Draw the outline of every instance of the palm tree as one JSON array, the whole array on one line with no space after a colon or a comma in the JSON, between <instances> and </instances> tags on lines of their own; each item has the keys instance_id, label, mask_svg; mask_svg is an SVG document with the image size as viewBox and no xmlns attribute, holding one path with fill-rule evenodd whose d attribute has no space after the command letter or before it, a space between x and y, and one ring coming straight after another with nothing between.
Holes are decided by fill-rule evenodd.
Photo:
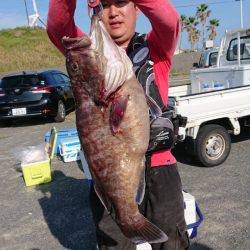
<instances>
[{"instance_id":1,"label":"palm tree","mask_svg":"<svg viewBox=\"0 0 250 250\"><path fill-rule=\"evenodd\" d=\"M203 48L205 45L205 28L206 22L208 17L210 16L211 12L212 11L208 10L208 6L205 4L201 4L197 9L196 15L198 19L200 19L202 26L202 36Z\"/></svg>"},{"instance_id":2,"label":"palm tree","mask_svg":"<svg viewBox=\"0 0 250 250\"><path fill-rule=\"evenodd\" d=\"M187 17L185 15L181 15L180 18L179 23L180 21L180 39L179 46L179 50L181 50L182 37L183 31L184 31L186 27Z\"/></svg>"},{"instance_id":3,"label":"palm tree","mask_svg":"<svg viewBox=\"0 0 250 250\"><path fill-rule=\"evenodd\" d=\"M197 42L197 38L199 33L199 30L195 27L197 27L199 23L196 18L197 17L189 17L186 22L186 28L188 32L189 42L190 40L191 45L191 49L194 50L195 43Z\"/></svg>"},{"instance_id":4,"label":"palm tree","mask_svg":"<svg viewBox=\"0 0 250 250\"><path fill-rule=\"evenodd\" d=\"M200 30L199 30L196 28L195 27L193 34L193 38L192 39L194 43L194 47L196 43L197 45L197 51L198 49L198 42L200 39Z\"/></svg>"},{"instance_id":5,"label":"palm tree","mask_svg":"<svg viewBox=\"0 0 250 250\"><path fill-rule=\"evenodd\" d=\"M207 31L210 31L209 38L210 40L214 40L217 34L217 28L219 25L219 20L217 19L211 19L209 22L209 24L211 25L207 26Z\"/></svg>"}]
</instances>

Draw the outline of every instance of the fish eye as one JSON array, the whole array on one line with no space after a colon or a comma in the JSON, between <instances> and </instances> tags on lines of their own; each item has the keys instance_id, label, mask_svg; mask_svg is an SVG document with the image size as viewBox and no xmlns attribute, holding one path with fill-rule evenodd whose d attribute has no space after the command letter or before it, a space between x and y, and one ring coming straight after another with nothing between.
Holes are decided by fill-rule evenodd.
<instances>
[{"instance_id":1,"label":"fish eye","mask_svg":"<svg viewBox=\"0 0 250 250\"><path fill-rule=\"evenodd\" d=\"M78 71L79 67L77 63L76 62L72 64L71 67L73 71Z\"/></svg>"}]
</instances>

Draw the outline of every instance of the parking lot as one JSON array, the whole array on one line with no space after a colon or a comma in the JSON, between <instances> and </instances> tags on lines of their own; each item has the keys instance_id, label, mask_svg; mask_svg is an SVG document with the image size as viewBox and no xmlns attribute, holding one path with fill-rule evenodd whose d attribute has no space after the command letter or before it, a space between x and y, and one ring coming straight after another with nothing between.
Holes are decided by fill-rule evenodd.
<instances>
[{"instance_id":1,"label":"parking lot","mask_svg":"<svg viewBox=\"0 0 250 250\"><path fill-rule=\"evenodd\" d=\"M53 182L35 187L25 187L21 172L16 160L11 153L14 150L44 143L44 134L54 126L58 129L75 128L74 113L71 113L63 123L55 123L35 118L28 121L20 120L10 127L0 127L0 169L1 173L0 190L0 220L1 224L0 233L0 249L20 249L24 250L47 249L80 249L87 250L94 249L95 243L94 229L89 208L87 182L82 171L80 162L64 163L59 159L54 158L52 162L52 174ZM249 228L250 224L249 213L250 201L249 186L250 152L250 129L238 136L232 138L232 148L229 157L225 163L219 166L211 168L202 167L191 157L186 155L185 151L180 147L173 151L177 159L184 189L188 191L195 196L202 210L205 219L198 231L198 237L191 242L191 249L250 249Z\"/></svg>"}]
</instances>

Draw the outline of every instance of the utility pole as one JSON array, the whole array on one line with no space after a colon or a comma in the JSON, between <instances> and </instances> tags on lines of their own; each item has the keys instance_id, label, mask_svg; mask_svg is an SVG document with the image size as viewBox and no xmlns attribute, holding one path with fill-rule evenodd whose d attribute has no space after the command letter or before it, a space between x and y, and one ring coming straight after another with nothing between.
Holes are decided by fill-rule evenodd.
<instances>
[{"instance_id":1,"label":"utility pole","mask_svg":"<svg viewBox=\"0 0 250 250\"><path fill-rule=\"evenodd\" d=\"M234 0L236 1L240 1L240 13L241 25L241 29L243 29L243 0Z\"/></svg>"}]
</instances>

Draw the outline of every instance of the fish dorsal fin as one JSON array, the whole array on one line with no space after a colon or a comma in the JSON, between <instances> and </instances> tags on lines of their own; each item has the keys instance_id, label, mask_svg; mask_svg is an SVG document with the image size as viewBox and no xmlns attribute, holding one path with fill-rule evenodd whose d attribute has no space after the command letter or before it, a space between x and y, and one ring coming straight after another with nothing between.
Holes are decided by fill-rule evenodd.
<instances>
[{"instance_id":1,"label":"fish dorsal fin","mask_svg":"<svg viewBox=\"0 0 250 250\"><path fill-rule=\"evenodd\" d=\"M150 96L146 95L147 104L148 104L150 111L151 114L153 118L156 118L162 116L162 111L161 109L155 101Z\"/></svg>"},{"instance_id":2,"label":"fish dorsal fin","mask_svg":"<svg viewBox=\"0 0 250 250\"><path fill-rule=\"evenodd\" d=\"M143 169L141 173L141 176L137 192L136 200L137 204L141 205L140 204L142 203L145 193L145 170Z\"/></svg>"}]
</instances>

